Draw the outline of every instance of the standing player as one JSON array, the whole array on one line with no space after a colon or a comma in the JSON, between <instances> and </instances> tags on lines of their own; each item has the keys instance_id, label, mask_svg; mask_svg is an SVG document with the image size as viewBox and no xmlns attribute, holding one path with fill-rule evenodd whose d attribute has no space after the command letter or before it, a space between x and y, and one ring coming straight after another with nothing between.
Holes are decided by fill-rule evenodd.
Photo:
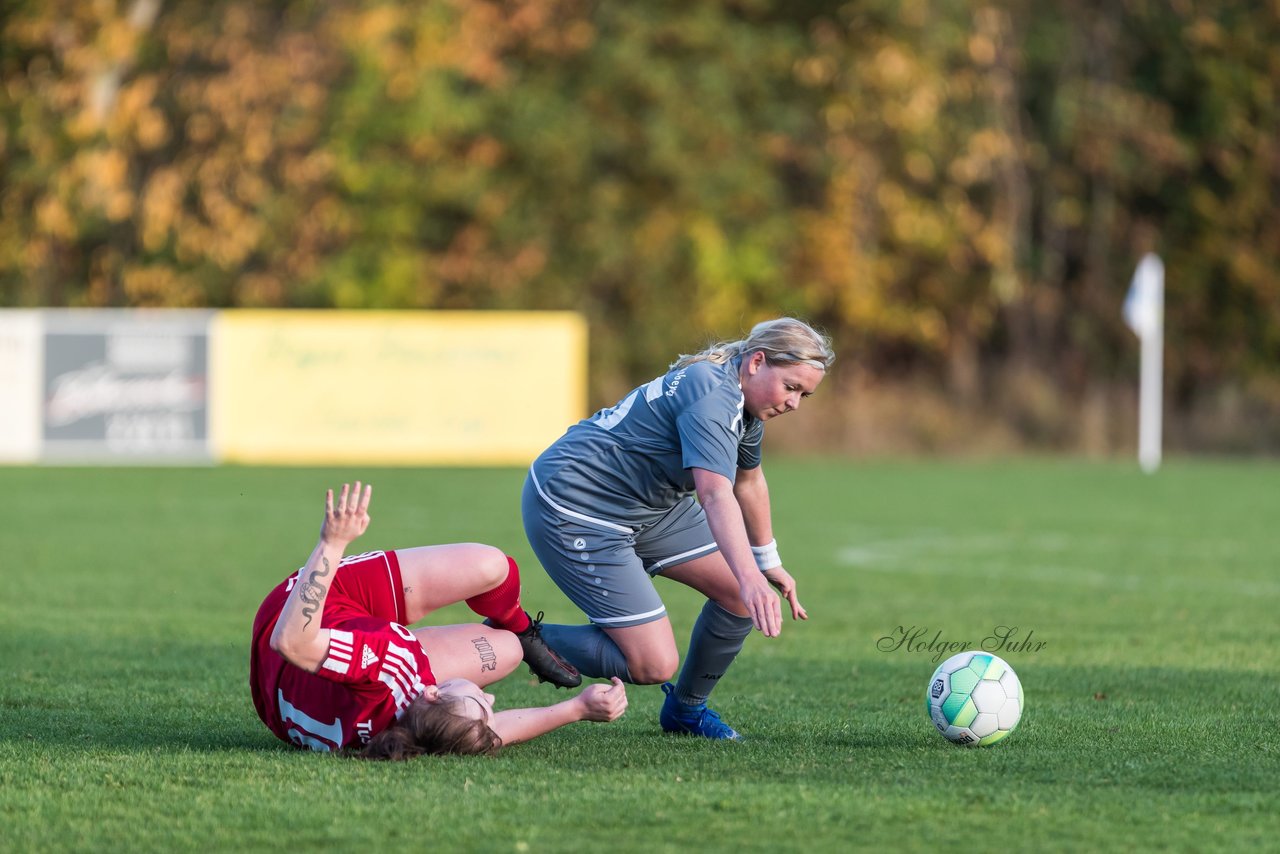
<instances>
[{"instance_id":1,"label":"standing player","mask_svg":"<svg viewBox=\"0 0 1280 854\"><path fill-rule=\"evenodd\" d=\"M509 675L523 658L539 678L567 688L580 684L580 675L549 648L520 604L517 564L494 547L477 544L440 545L343 557L346 547L368 528L371 487L344 486L335 509L333 490L328 491L320 539L304 567L268 594L254 621L249 683L259 718L281 739L319 752L359 747L366 758L403 759L426 753L490 753L578 720L613 721L626 710L626 695L622 682L591 685L574 698L548 707L493 712L493 697L481 688ZM461 601L486 619L485 623L406 629L438 607Z\"/></svg>"},{"instance_id":2,"label":"standing player","mask_svg":"<svg viewBox=\"0 0 1280 854\"><path fill-rule=\"evenodd\" d=\"M675 362L667 373L632 391L623 401L573 426L534 462L524 487L522 505L525 528L536 555L556 583L587 616L591 626L543 625L543 637L584 674L646 684L665 682L674 674L679 658L666 610L650 579L657 574L695 588L708 599L694 628L678 683L662 685L666 696L660 719L663 730L733 740L741 736L705 706L707 697L738 653L753 626L769 638L781 631L781 608L771 584L788 600L793 619L807 619L791 575L782 567L773 534L768 490L760 465L764 422L792 411L818 387L834 357L828 339L798 319L782 318L757 324L745 340L719 344Z\"/></svg>"}]
</instances>

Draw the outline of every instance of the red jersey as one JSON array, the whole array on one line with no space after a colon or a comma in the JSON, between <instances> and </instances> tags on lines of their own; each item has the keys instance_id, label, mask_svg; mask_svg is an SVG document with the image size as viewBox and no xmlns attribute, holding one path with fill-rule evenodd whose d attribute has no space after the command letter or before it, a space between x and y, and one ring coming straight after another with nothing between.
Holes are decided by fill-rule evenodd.
<instances>
[{"instance_id":1,"label":"red jersey","mask_svg":"<svg viewBox=\"0 0 1280 854\"><path fill-rule=\"evenodd\" d=\"M395 552L377 551L345 558L339 565L327 599L321 626L330 630L330 647L320 670L313 674L291 664L270 648L270 638L287 596L297 580L297 573L284 581L267 596L254 621L250 668L250 686L257 715L280 739L321 752L362 745L393 722L434 680L427 655L414 634L403 625L406 619L400 571Z\"/></svg>"}]
</instances>

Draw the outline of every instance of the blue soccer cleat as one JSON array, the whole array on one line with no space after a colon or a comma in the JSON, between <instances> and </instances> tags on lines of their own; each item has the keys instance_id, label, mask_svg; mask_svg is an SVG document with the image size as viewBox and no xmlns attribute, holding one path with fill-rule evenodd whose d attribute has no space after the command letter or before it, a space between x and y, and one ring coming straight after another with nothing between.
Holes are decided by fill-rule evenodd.
<instances>
[{"instance_id":1,"label":"blue soccer cleat","mask_svg":"<svg viewBox=\"0 0 1280 854\"><path fill-rule=\"evenodd\" d=\"M660 723L663 730L668 733L694 735L717 740L742 740L743 736L722 721L717 713L709 709L705 703L694 706L688 706L678 701L674 694L674 686L670 683L664 683L661 687L666 696L660 715Z\"/></svg>"}]
</instances>

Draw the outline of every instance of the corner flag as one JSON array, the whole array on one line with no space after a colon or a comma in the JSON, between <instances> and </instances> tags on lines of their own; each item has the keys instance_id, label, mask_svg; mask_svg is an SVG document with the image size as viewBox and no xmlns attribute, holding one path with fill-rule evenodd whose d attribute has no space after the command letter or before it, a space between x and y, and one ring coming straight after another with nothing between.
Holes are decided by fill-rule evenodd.
<instances>
[{"instance_id":1,"label":"corner flag","mask_svg":"<svg viewBox=\"0 0 1280 854\"><path fill-rule=\"evenodd\" d=\"M1164 265L1158 256L1148 253L1141 260L1136 270L1123 306L1124 320L1140 339L1141 347L1139 425L1139 463L1146 473L1154 472L1161 463L1163 330L1164 288Z\"/></svg>"},{"instance_id":2,"label":"corner flag","mask_svg":"<svg viewBox=\"0 0 1280 854\"><path fill-rule=\"evenodd\" d=\"M1123 306L1124 320L1140 338L1144 338L1156 332L1161 323L1163 304L1163 290L1164 268L1160 258L1148 252L1141 260L1130 283L1130 287Z\"/></svg>"}]
</instances>

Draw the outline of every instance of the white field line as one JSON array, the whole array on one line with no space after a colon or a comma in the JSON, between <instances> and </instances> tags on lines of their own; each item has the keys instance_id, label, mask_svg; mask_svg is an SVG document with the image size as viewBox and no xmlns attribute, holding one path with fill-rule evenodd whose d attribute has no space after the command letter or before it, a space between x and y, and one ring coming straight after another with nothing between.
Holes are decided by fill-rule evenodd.
<instances>
[{"instance_id":1,"label":"white field line","mask_svg":"<svg viewBox=\"0 0 1280 854\"><path fill-rule=\"evenodd\" d=\"M837 549L835 562L866 571L939 577L943 576L1008 580L1015 579L1079 587L1136 590L1157 584L1165 588L1226 592L1238 595L1267 597L1280 596L1280 581L1168 575L1159 578L1120 571L1122 567L1086 569L1060 562L1072 551L1107 552L1106 545L1095 540L1081 544L1064 535L1040 535L1029 537L987 535L953 536L928 531L908 538L865 541ZM1206 549L1206 555L1178 554L1184 571L1188 562L1212 562L1214 553L1221 555L1222 551ZM1037 559L1013 563L1009 555L1010 548L1035 555ZM1133 543L1117 541L1113 547L1119 552L1132 552Z\"/></svg>"}]
</instances>

